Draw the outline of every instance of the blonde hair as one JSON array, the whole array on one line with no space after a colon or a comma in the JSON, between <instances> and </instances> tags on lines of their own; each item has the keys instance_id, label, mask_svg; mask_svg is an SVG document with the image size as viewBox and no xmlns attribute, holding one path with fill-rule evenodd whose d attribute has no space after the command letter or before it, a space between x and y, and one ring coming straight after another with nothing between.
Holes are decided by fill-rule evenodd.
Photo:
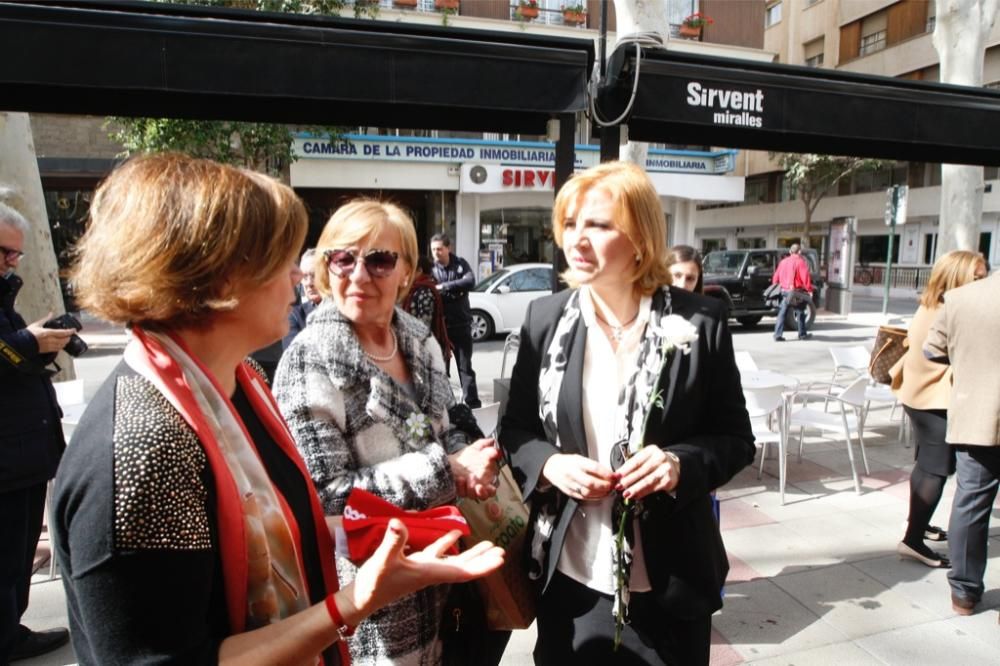
<instances>
[{"instance_id":1,"label":"blonde hair","mask_svg":"<svg viewBox=\"0 0 1000 666\"><path fill-rule=\"evenodd\" d=\"M955 250L942 255L934 264L927 284L920 298L920 304L929 309L935 309L943 300L943 294L947 291L964 285L974 280L976 271L980 266L985 267L986 263L981 253L961 250Z\"/></svg>"},{"instance_id":2,"label":"blonde hair","mask_svg":"<svg viewBox=\"0 0 1000 666\"><path fill-rule=\"evenodd\" d=\"M640 256L630 277L637 290L644 295L650 295L660 286L671 283L666 242L667 226L658 194L645 172L633 164L624 162L607 162L574 175L563 187L556 197L552 214L553 233L556 243L563 249L563 235L569 208L575 204L577 211L583 197L592 189L607 191L614 203L614 224L631 242ZM566 271L562 278L572 287L578 286L570 271Z\"/></svg>"},{"instance_id":3,"label":"blonde hair","mask_svg":"<svg viewBox=\"0 0 1000 666\"><path fill-rule=\"evenodd\" d=\"M408 273L397 295L397 303L404 299L415 276L419 251L414 223L409 215L397 205L372 199L360 198L351 201L337 209L325 225L316 248L317 252L315 283L318 291L326 297L331 295L332 291L329 272L324 254L328 250L343 249L377 234L387 227L396 230L399 236L401 251L400 259L406 263Z\"/></svg>"},{"instance_id":4,"label":"blonde hair","mask_svg":"<svg viewBox=\"0 0 1000 666\"><path fill-rule=\"evenodd\" d=\"M174 152L135 157L114 170L97 189L91 206L89 226L78 247L72 280L81 307L108 321L137 324L155 328L209 325L214 313L232 310L238 303L237 293L247 285L268 281L293 259L303 243L308 225L307 210L292 190L271 177Z\"/></svg>"}]
</instances>

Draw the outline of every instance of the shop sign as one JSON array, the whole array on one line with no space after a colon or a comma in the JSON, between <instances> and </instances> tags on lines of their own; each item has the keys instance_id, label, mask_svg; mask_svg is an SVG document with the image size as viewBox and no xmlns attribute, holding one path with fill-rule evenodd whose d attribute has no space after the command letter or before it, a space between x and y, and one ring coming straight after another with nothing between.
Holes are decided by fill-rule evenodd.
<instances>
[{"instance_id":1,"label":"shop sign","mask_svg":"<svg viewBox=\"0 0 1000 666\"><path fill-rule=\"evenodd\" d=\"M553 168L555 161L555 150L552 144L536 142L500 142L463 139L446 139L432 140L409 137L388 137L348 134L333 142L325 138L300 135L293 142L294 154L301 159L339 160L396 161L428 163L470 163ZM649 150L645 168L649 173L665 172L715 174L731 172L735 167L735 151L727 150L708 152ZM599 164L599 150L597 146L577 145L574 168L583 169Z\"/></svg>"},{"instance_id":2,"label":"shop sign","mask_svg":"<svg viewBox=\"0 0 1000 666\"><path fill-rule=\"evenodd\" d=\"M738 126L757 128L763 127L764 93L760 88L750 90L730 88L716 88L691 80L687 85L687 105L694 107L706 108L712 112L712 121L715 125Z\"/></svg>"}]
</instances>

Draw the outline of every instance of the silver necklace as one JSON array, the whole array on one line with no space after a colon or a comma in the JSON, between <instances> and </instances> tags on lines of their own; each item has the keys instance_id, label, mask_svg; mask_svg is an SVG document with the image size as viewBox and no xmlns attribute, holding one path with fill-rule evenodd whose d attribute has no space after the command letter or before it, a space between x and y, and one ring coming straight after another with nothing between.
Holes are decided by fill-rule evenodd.
<instances>
[{"instance_id":1,"label":"silver necklace","mask_svg":"<svg viewBox=\"0 0 1000 666\"><path fill-rule=\"evenodd\" d=\"M398 341L394 330L390 329L390 333L392 337L393 345L389 354L385 356L379 356L369 352L362 347L363 352L369 359L378 363L382 363L390 361L396 354L398 350Z\"/></svg>"},{"instance_id":2,"label":"silver necklace","mask_svg":"<svg viewBox=\"0 0 1000 666\"><path fill-rule=\"evenodd\" d=\"M621 342L626 332L630 327L632 323L636 321L639 311L637 311L630 320L620 325L615 325L606 320L595 308L594 312L598 319L601 321L611 329L611 335L614 341L617 343Z\"/></svg>"}]
</instances>

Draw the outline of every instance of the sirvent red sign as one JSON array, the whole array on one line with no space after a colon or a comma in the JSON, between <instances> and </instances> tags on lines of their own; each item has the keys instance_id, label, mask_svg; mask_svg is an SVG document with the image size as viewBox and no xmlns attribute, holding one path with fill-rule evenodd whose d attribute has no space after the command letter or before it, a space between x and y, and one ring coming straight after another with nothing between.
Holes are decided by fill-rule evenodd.
<instances>
[{"instance_id":1,"label":"sirvent red sign","mask_svg":"<svg viewBox=\"0 0 1000 666\"><path fill-rule=\"evenodd\" d=\"M526 169L504 169L502 172L502 183L503 187L528 188L545 187L549 188L553 187L554 181L554 170L532 169L524 168Z\"/></svg>"}]
</instances>

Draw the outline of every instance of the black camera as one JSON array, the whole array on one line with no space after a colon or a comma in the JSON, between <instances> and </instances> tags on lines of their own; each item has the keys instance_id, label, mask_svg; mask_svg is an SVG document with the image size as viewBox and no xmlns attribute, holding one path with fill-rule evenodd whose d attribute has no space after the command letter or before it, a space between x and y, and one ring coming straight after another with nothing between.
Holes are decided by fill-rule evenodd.
<instances>
[{"instance_id":1,"label":"black camera","mask_svg":"<svg viewBox=\"0 0 1000 666\"><path fill-rule=\"evenodd\" d=\"M82 325L79 320L69 313L66 313L44 323L42 327L54 329L73 329L78 331L82 329ZM88 351L88 346L82 338L75 334L73 334L64 348L64 349L70 356L77 357Z\"/></svg>"}]
</instances>

